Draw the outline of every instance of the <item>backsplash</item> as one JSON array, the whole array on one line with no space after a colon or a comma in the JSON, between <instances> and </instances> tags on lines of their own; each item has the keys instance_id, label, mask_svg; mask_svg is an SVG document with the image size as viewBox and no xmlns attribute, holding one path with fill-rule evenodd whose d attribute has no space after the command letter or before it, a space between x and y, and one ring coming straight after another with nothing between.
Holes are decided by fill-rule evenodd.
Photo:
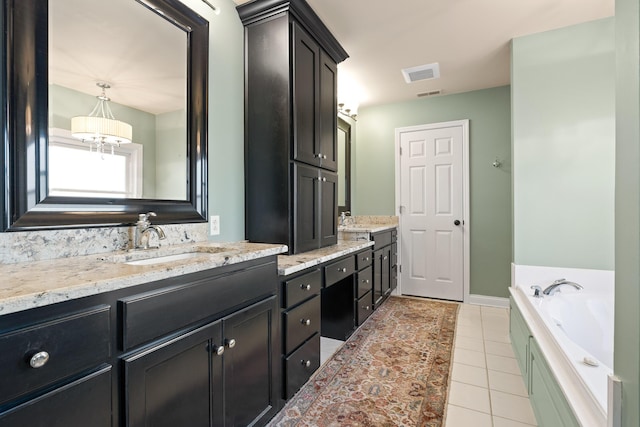
<instances>
[{"instance_id":1,"label":"backsplash","mask_svg":"<svg viewBox=\"0 0 640 427\"><path fill-rule=\"evenodd\" d=\"M133 238L135 227L113 227L49 230L0 233L0 264L6 264L63 258L111 252L132 247L131 242ZM195 224L172 224L162 225L162 229L165 231L166 239L161 241L151 241L153 245L159 244L163 246L185 243L203 242L208 240L208 223L197 223Z\"/></svg>"}]
</instances>

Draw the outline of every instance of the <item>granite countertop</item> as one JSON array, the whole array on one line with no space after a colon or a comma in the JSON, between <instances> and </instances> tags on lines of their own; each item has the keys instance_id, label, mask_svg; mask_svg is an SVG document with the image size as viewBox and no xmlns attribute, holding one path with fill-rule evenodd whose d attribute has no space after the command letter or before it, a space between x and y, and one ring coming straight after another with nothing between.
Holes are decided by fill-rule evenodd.
<instances>
[{"instance_id":1,"label":"granite countertop","mask_svg":"<svg viewBox=\"0 0 640 427\"><path fill-rule=\"evenodd\" d=\"M271 255L277 255L287 251L287 246L241 242L233 243L212 243L205 242L170 246L144 251L123 251L48 260L7 264L0 264L0 316L23 310L110 291L226 265L230 265ZM187 252L196 252L188 258L148 265L131 265L124 263L147 257L153 252L156 256L169 256Z\"/></svg>"},{"instance_id":2,"label":"granite countertop","mask_svg":"<svg viewBox=\"0 0 640 427\"><path fill-rule=\"evenodd\" d=\"M346 232L359 233L374 233L378 232L392 229L397 228L398 224L374 224L358 223L352 224L342 225L338 227L338 231Z\"/></svg>"},{"instance_id":3,"label":"granite countertop","mask_svg":"<svg viewBox=\"0 0 640 427\"><path fill-rule=\"evenodd\" d=\"M373 241L366 240L350 241L346 241L338 240L338 244L295 255L278 255L278 274L284 276L292 274L323 263L367 248L373 245Z\"/></svg>"}]
</instances>

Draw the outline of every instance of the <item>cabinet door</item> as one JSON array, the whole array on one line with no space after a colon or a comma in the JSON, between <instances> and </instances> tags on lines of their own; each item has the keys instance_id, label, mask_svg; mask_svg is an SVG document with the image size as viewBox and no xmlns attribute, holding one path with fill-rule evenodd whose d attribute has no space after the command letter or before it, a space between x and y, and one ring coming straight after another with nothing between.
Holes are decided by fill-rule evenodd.
<instances>
[{"instance_id":1,"label":"cabinet door","mask_svg":"<svg viewBox=\"0 0 640 427\"><path fill-rule=\"evenodd\" d=\"M382 294L386 296L391 293L391 246L387 246L382 249L381 274L381 278Z\"/></svg>"},{"instance_id":2,"label":"cabinet door","mask_svg":"<svg viewBox=\"0 0 640 427\"><path fill-rule=\"evenodd\" d=\"M323 51L321 51L320 58L320 66L319 75L320 79L319 90L319 114L320 118L319 129L319 152L321 155L321 167L333 171L337 170L337 95L337 66L333 60Z\"/></svg>"},{"instance_id":3,"label":"cabinet door","mask_svg":"<svg viewBox=\"0 0 640 427\"><path fill-rule=\"evenodd\" d=\"M382 275L382 264L383 250L379 249L373 252L373 299L375 308L377 308L382 301L383 296Z\"/></svg>"},{"instance_id":4,"label":"cabinet door","mask_svg":"<svg viewBox=\"0 0 640 427\"><path fill-rule=\"evenodd\" d=\"M295 179L294 184L294 217L293 221L294 243L293 253L299 253L319 248L320 237L319 239L319 219L319 208L318 204L320 200L319 189L319 176L317 168L296 164L295 163L294 168Z\"/></svg>"},{"instance_id":5,"label":"cabinet door","mask_svg":"<svg viewBox=\"0 0 640 427\"><path fill-rule=\"evenodd\" d=\"M224 355L225 395L225 410L226 426L264 425L277 411L280 386L275 381L280 378L279 359L273 351L280 349L278 337L277 306L276 296L269 298L231 315L223 320L224 337L227 348Z\"/></svg>"},{"instance_id":6,"label":"cabinet door","mask_svg":"<svg viewBox=\"0 0 640 427\"><path fill-rule=\"evenodd\" d=\"M218 321L124 359L125 385L127 392L126 410L127 426L136 426L173 427L178 426L209 427L214 419L213 425L222 425L222 381L222 358L209 350L219 347L222 342L222 322Z\"/></svg>"},{"instance_id":7,"label":"cabinet door","mask_svg":"<svg viewBox=\"0 0 640 427\"><path fill-rule=\"evenodd\" d=\"M320 49L316 42L297 24L293 22L292 26L293 46L294 44L292 69L293 81L293 121L294 127L293 140L293 159L316 166L320 165L318 138L319 131L318 127L319 119L319 79Z\"/></svg>"},{"instance_id":8,"label":"cabinet door","mask_svg":"<svg viewBox=\"0 0 640 427\"><path fill-rule=\"evenodd\" d=\"M106 366L96 372L64 386L55 389L39 397L29 401L4 413L0 414L0 424L4 427L27 427L36 426L59 427L81 426L108 427L112 425L111 384L111 366Z\"/></svg>"},{"instance_id":9,"label":"cabinet door","mask_svg":"<svg viewBox=\"0 0 640 427\"><path fill-rule=\"evenodd\" d=\"M321 172L321 176L320 185L321 183L320 195L321 199L320 204L320 247L337 244L337 230L338 212L337 207L338 185L338 178L337 174L328 172Z\"/></svg>"}]
</instances>

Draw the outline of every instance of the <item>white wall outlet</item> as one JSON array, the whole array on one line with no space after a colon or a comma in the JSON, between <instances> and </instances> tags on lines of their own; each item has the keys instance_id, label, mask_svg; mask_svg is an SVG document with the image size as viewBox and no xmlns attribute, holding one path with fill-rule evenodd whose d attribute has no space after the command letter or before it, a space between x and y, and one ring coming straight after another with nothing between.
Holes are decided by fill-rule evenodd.
<instances>
[{"instance_id":1,"label":"white wall outlet","mask_svg":"<svg viewBox=\"0 0 640 427\"><path fill-rule=\"evenodd\" d=\"M219 235L220 233L220 217L217 215L212 215L210 218L210 234L213 235Z\"/></svg>"}]
</instances>

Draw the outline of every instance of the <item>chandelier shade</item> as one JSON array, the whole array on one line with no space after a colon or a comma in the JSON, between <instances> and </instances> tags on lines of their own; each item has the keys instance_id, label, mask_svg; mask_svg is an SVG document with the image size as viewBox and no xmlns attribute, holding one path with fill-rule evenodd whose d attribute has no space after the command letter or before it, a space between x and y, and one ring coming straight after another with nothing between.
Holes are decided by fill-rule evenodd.
<instances>
[{"instance_id":1,"label":"chandelier shade","mask_svg":"<svg viewBox=\"0 0 640 427\"><path fill-rule=\"evenodd\" d=\"M111 99L106 96L106 89L110 88L110 84L99 82L95 84L102 89L101 94L97 97L99 101L92 111L89 115L72 117L71 122L71 132L73 137L89 143L95 143L97 148L104 153L104 144L110 144L113 153L113 147L132 142L132 125L114 118L108 103Z\"/></svg>"}]
</instances>

